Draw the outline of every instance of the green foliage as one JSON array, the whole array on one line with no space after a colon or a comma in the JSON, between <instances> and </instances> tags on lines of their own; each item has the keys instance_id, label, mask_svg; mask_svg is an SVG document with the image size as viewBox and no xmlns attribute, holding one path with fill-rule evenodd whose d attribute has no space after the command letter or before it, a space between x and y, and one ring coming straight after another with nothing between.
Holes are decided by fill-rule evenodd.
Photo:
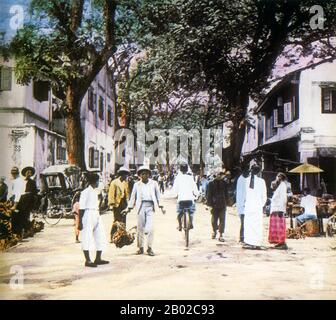
<instances>
[{"instance_id":1,"label":"green foliage","mask_svg":"<svg viewBox=\"0 0 336 320\"><path fill-rule=\"evenodd\" d=\"M249 0L238 1L222 0L218 1L200 0L182 0L158 1L146 2L146 12L149 22L143 24L143 33L150 33L149 41L142 44L151 52L152 59L164 65L168 63L173 76L172 80L175 84L189 90L201 85L210 92L215 91L219 99L226 105L229 111L237 105L242 105L247 95L256 96L267 84L267 80L277 58L282 52L286 45L294 41L299 42L305 47L313 41L327 35L330 30L335 31L336 1L310 1L306 0L288 1ZM327 22L324 30L312 30L310 26L310 6L321 4L327 14Z\"/></svg>"},{"instance_id":2,"label":"green foliage","mask_svg":"<svg viewBox=\"0 0 336 320\"><path fill-rule=\"evenodd\" d=\"M243 139L239 136L245 132L244 125L250 122L247 111L250 96L257 100L261 93L269 84L268 80L277 58L281 55L288 44L300 45L302 55L312 53L312 43L317 40L321 41L335 35L336 1L308 0L285 1L281 0L245 0L239 1L221 0L148 0L143 2L139 15L141 23L138 29L138 45L146 50L146 58L138 70L137 77L128 88L130 97L129 108L137 108L136 116L141 117L145 114L151 118L151 122L165 127L172 124L188 127L193 123L195 127L216 124L231 119L233 131L231 142L234 152L229 153L238 160ZM314 5L320 5L324 8L326 19L324 29L312 29L310 23L312 15L309 9ZM177 109L166 107L174 101L173 94L186 98L185 103ZM191 98L199 93L206 91L208 99L200 103ZM326 50L320 51L317 55L324 57L336 53L329 45ZM296 63L300 57L294 56L291 63Z\"/></svg>"},{"instance_id":3,"label":"green foliage","mask_svg":"<svg viewBox=\"0 0 336 320\"><path fill-rule=\"evenodd\" d=\"M64 0L60 1L35 0L31 1L31 22L18 32L11 44L11 52L16 61L15 72L19 83L26 84L32 79L47 80L51 82L56 95L63 100L67 89L72 86L76 86L80 98L84 95L92 80L116 50L117 46L129 40L135 20L132 16L130 6L136 4L136 1L118 1L118 7L115 1Z\"/></svg>"}]
</instances>

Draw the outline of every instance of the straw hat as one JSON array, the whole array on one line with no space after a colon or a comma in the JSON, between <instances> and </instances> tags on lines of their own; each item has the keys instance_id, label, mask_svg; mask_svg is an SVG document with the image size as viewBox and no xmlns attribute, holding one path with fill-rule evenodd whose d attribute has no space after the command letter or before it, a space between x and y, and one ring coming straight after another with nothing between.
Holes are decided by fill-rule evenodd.
<instances>
[{"instance_id":1,"label":"straw hat","mask_svg":"<svg viewBox=\"0 0 336 320\"><path fill-rule=\"evenodd\" d=\"M151 170L147 167L146 166L142 166L137 170L137 174L140 175L143 171L147 171L150 175L151 174Z\"/></svg>"},{"instance_id":2,"label":"straw hat","mask_svg":"<svg viewBox=\"0 0 336 320\"><path fill-rule=\"evenodd\" d=\"M26 166L28 167L23 168L21 172L22 175L25 176L27 171L30 170L32 171L32 175L36 174L35 173L35 169L32 167L30 166Z\"/></svg>"}]
</instances>

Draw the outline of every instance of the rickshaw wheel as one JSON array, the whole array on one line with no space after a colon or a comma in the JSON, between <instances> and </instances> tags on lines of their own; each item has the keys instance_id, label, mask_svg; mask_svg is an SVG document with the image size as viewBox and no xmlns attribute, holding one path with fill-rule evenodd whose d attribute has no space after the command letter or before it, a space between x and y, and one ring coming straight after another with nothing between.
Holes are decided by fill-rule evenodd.
<instances>
[{"instance_id":1,"label":"rickshaw wheel","mask_svg":"<svg viewBox=\"0 0 336 320\"><path fill-rule=\"evenodd\" d=\"M47 209L43 217L46 223L50 225L56 225L62 219L63 215L63 214L62 210L53 208L51 209Z\"/></svg>"}]
</instances>

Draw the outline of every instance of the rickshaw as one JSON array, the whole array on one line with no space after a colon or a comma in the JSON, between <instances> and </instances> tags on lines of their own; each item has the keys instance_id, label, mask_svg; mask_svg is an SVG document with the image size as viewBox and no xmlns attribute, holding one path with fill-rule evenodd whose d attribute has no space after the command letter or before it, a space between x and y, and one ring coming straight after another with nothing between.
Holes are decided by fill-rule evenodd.
<instances>
[{"instance_id":1,"label":"rickshaw","mask_svg":"<svg viewBox=\"0 0 336 320\"><path fill-rule=\"evenodd\" d=\"M75 194L83 188L81 169L77 166L73 165L54 165L48 167L42 171L40 175L42 186L40 195L41 201L38 212L41 214L46 222L53 225L58 223L62 217L69 218L73 218L72 208Z\"/></svg>"}]
</instances>

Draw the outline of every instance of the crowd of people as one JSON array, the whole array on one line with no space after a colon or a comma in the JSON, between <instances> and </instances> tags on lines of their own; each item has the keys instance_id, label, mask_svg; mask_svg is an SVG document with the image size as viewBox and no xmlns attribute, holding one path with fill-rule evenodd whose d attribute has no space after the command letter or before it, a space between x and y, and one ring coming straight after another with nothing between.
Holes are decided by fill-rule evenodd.
<instances>
[{"instance_id":1,"label":"crowd of people","mask_svg":"<svg viewBox=\"0 0 336 320\"><path fill-rule=\"evenodd\" d=\"M113 221L110 232L110 242L117 231L116 222L121 223L126 227L127 213L135 208L137 215L137 255L146 253L150 256L154 256L153 245L153 214L163 208L160 204L160 196L171 186L171 191L177 199L177 230L182 231L182 215L183 209L187 209L190 215L189 229L193 229L193 218L196 200L200 197L211 212L212 239L217 239L221 242L225 242L225 227L227 207L235 203L240 221L239 239L244 249L262 250L264 208L268 200L266 182L261 176L261 169L255 162L250 164L242 164L241 173L234 182L229 171L221 168L216 169L208 176L194 175L187 164L182 164L177 172L172 172L168 174L161 172L153 176L149 167L143 166L138 169L136 175L132 175L128 168L122 167L118 170L116 176L112 176L108 188L107 203L109 208L113 213ZM74 204L74 209L76 220L76 242L81 242L82 249L85 257L85 266L94 267L108 262L101 258L102 252L106 247L107 241L100 213L99 174L91 173L86 175L86 184ZM34 167L26 167L22 169L21 174L17 167L13 167L11 171L12 179L7 187L4 176L0 178L0 196L3 201L10 200L12 204L12 218L13 232L22 238L28 236L30 216L37 193L36 182L31 178L35 173ZM287 249L286 238L286 223L287 201L292 195L290 185L285 174L280 172L269 187L272 192L270 203L269 232L268 241L277 249ZM301 202L302 214L296 218L298 226L309 219L316 219L317 198L311 195L309 188L305 188ZM89 251L95 249L97 253L94 262L90 258ZM81 231L81 241L78 239Z\"/></svg>"},{"instance_id":2,"label":"crowd of people","mask_svg":"<svg viewBox=\"0 0 336 320\"><path fill-rule=\"evenodd\" d=\"M128 212L134 208L136 209L138 221L137 226L137 243L138 249L136 253L140 255L146 253L154 257L153 244L153 214L159 210L161 193L165 190L166 177L161 172L156 179L151 179L151 171L148 167L142 166L137 171L137 181L131 184L129 180L130 172L127 168L122 167L118 170L117 176L110 182L108 196L108 205L113 212L114 218L110 235L111 239L116 231L113 226L115 222L123 222L126 226L126 217ZM187 164L182 164L177 174L173 175L171 192L177 197L177 230L182 231L182 215L183 209L187 209L190 215L189 228L193 229L193 217L195 210L195 201L201 194L205 199L205 203L210 209L211 214L212 238L224 242L226 210L230 203L230 189L232 185L230 178L222 168L213 172L210 180L205 176L198 180L191 174ZM239 239L245 249L261 249L263 230L263 209L267 201L267 194L266 183L260 176L260 167L255 164L248 166L243 166L241 174L237 180L235 193L237 210L241 221L241 225ZM280 172L272 184L273 195L271 199L271 208L269 234L269 241L276 249L287 249L286 240L286 223L285 219L288 194L288 186L286 176ZM97 243L98 252L100 252L106 240L104 236L98 234L102 232L101 221L96 214L96 221L93 225L90 219L84 217L93 209L81 195L80 204L81 217L83 232L88 240L91 233L91 241ZM85 240L82 246L87 266L94 267L100 264L91 261L88 255L89 244ZM94 191L89 185L87 193ZM304 217L299 217L297 221L302 221ZM145 251L145 243L147 243L147 248ZM94 210L99 211L98 206Z\"/></svg>"},{"instance_id":3,"label":"crowd of people","mask_svg":"<svg viewBox=\"0 0 336 320\"><path fill-rule=\"evenodd\" d=\"M14 166L11 170L11 178L7 186L6 182L5 184L6 178L1 176L0 183L0 202L6 202L10 203L10 207L12 212L11 221L12 234L15 235L18 240L21 240L33 236L32 225L30 219L30 214L36 204L38 191L36 181L32 178L35 174L35 169L29 166L24 168L20 171L18 167Z\"/></svg>"}]
</instances>

